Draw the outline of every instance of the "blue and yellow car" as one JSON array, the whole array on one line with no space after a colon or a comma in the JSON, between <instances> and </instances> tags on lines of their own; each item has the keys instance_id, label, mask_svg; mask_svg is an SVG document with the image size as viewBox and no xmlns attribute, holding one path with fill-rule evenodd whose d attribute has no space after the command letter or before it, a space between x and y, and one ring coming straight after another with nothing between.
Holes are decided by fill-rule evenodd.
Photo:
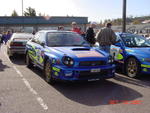
<instances>
[{"instance_id":1,"label":"blue and yellow car","mask_svg":"<svg viewBox=\"0 0 150 113\"><path fill-rule=\"evenodd\" d=\"M117 65L117 67L122 67L126 73L129 77L136 77L140 75L142 74L140 73L145 73L150 74L150 41L146 39L147 38L135 34L127 33L116 33L117 36L117 40L120 40L120 42L115 44L116 45L111 46L111 54L114 58L115 61Z\"/></svg>"},{"instance_id":2,"label":"blue and yellow car","mask_svg":"<svg viewBox=\"0 0 150 113\"><path fill-rule=\"evenodd\" d=\"M32 67L34 64L44 70L45 79L48 83L52 83L57 79L70 81L79 80L89 80L89 81L102 79L111 78L115 76L115 66L112 62L112 58L106 53L102 51L95 47L91 47L84 39L83 37L76 33L68 31L67 31L44 30L42 31L37 32L34 38L27 42L26 49L26 63L28 67Z\"/></svg>"}]
</instances>

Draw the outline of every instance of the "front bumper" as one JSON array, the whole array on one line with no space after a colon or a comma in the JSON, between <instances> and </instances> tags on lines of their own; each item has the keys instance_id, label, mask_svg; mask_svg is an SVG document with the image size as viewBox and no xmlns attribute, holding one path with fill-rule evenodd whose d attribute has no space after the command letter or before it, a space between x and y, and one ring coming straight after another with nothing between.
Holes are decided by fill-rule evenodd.
<instances>
[{"instance_id":1,"label":"front bumper","mask_svg":"<svg viewBox=\"0 0 150 113\"><path fill-rule=\"evenodd\" d=\"M79 67L68 68L56 66L52 67L52 75L53 77L58 79L71 81L78 80L95 80L104 79L113 78L115 75L115 65L107 65L109 66L89 67L79 68ZM97 72L93 72L90 70L97 70Z\"/></svg>"}]
</instances>

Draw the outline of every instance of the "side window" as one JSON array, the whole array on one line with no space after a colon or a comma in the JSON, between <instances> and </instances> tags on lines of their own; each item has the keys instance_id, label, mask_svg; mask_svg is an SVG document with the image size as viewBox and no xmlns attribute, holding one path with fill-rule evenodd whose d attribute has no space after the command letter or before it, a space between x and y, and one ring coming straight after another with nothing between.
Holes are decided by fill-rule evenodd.
<instances>
[{"instance_id":1,"label":"side window","mask_svg":"<svg viewBox=\"0 0 150 113\"><path fill-rule=\"evenodd\" d=\"M32 42L36 42L34 43L40 44L45 41L44 33L40 32L38 32L38 34L37 32L35 36L32 40Z\"/></svg>"},{"instance_id":2,"label":"side window","mask_svg":"<svg viewBox=\"0 0 150 113\"><path fill-rule=\"evenodd\" d=\"M120 38L117 34L116 36L116 40L117 42Z\"/></svg>"},{"instance_id":3,"label":"side window","mask_svg":"<svg viewBox=\"0 0 150 113\"><path fill-rule=\"evenodd\" d=\"M36 33L33 39L32 38L32 42L37 43L38 43L39 33Z\"/></svg>"},{"instance_id":4,"label":"side window","mask_svg":"<svg viewBox=\"0 0 150 113\"><path fill-rule=\"evenodd\" d=\"M117 34L116 39L116 41L118 41L120 42L118 42L114 45L120 47L121 45L121 41L118 40L120 40L120 38Z\"/></svg>"},{"instance_id":5,"label":"side window","mask_svg":"<svg viewBox=\"0 0 150 113\"><path fill-rule=\"evenodd\" d=\"M44 41L45 43L45 34L43 32L39 32L39 36L38 41L39 39L39 44L43 43Z\"/></svg>"}]
</instances>

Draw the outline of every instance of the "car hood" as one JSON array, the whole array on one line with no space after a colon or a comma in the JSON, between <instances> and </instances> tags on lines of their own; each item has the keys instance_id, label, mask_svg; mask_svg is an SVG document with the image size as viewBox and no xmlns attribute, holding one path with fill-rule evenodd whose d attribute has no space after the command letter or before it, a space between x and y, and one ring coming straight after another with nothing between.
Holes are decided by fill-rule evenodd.
<instances>
[{"instance_id":1,"label":"car hood","mask_svg":"<svg viewBox=\"0 0 150 113\"><path fill-rule=\"evenodd\" d=\"M107 54L106 53L99 50L93 49L95 48L87 47L54 47L51 49L54 49L52 50L56 52L54 53L61 54L62 54L62 56L66 55L64 56L69 56L73 58L82 58L80 59L85 58L91 59L96 58L105 58L109 55Z\"/></svg>"}]
</instances>

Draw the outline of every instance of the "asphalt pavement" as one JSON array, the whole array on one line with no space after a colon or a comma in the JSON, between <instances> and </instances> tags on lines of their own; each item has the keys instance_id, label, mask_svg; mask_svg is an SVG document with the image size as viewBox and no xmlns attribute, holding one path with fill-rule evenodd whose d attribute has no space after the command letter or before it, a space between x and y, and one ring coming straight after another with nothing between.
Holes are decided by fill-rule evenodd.
<instances>
[{"instance_id":1,"label":"asphalt pavement","mask_svg":"<svg viewBox=\"0 0 150 113\"><path fill-rule=\"evenodd\" d=\"M63 82L59 81L53 86L45 82L43 75L42 70L35 67L31 69L27 68L25 64L23 55L16 55L13 59L9 59L6 53L6 48L4 44L0 51L0 57L1 61L0 62L0 113L150 113L150 75L141 75L141 77L137 79L132 79L127 77L120 72L116 73L116 77L112 79L98 81L92 82L77 82L73 83L67 82Z\"/></svg>"}]
</instances>

